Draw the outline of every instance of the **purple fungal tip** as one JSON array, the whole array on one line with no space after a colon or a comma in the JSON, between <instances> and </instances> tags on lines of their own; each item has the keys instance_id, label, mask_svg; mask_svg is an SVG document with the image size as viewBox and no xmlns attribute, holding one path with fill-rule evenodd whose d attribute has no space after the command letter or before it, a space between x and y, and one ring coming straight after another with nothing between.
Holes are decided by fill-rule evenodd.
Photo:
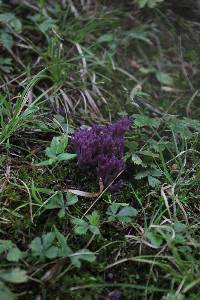
<instances>
[{"instance_id":1,"label":"purple fungal tip","mask_svg":"<svg viewBox=\"0 0 200 300\"><path fill-rule=\"evenodd\" d=\"M103 181L106 186L110 184L119 173L124 170L125 164L123 159L124 153L124 136L126 131L130 128L132 123L130 118L124 117L117 121L107 126L99 125L94 125L90 128L78 129L74 134L72 138L72 142L75 148L77 154L78 160L78 164L80 168L89 167L95 167L97 174L98 178L102 178Z\"/></svg>"}]
</instances>

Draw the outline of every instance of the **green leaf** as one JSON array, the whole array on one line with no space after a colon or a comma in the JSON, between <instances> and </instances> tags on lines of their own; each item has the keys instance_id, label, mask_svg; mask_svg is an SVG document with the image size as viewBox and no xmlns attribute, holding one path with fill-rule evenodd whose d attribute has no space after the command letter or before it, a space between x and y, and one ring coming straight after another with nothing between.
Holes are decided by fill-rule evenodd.
<instances>
[{"instance_id":1,"label":"green leaf","mask_svg":"<svg viewBox=\"0 0 200 300\"><path fill-rule=\"evenodd\" d=\"M136 216L137 214L137 210L136 210L130 206L129 205L128 207L126 203L112 203L109 207L107 213L105 214L109 215L108 221L110 222L114 221L125 222L131 222L131 217ZM124 207L119 210L119 209L121 206L125 206L126 207Z\"/></svg>"},{"instance_id":2,"label":"green leaf","mask_svg":"<svg viewBox=\"0 0 200 300\"><path fill-rule=\"evenodd\" d=\"M151 243L153 245L158 247L162 245L163 241L163 240L162 236L157 233L152 231L148 231L145 235L145 236Z\"/></svg>"},{"instance_id":3,"label":"green leaf","mask_svg":"<svg viewBox=\"0 0 200 300\"><path fill-rule=\"evenodd\" d=\"M149 170L143 170L139 172L135 175L135 179L138 180L142 179L148 176L149 174Z\"/></svg>"},{"instance_id":4,"label":"green leaf","mask_svg":"<svg viewBox=\"0 0 200 300\"><path fill-rule=\"evenodd\" d=\"M54 226L55 234L58 241L59 247L59 253L58 255L62 257L66 257L70 255L72 252L72 251L68 245L67 246L67 242L66 239L63 234L60 233L56 227L57 226Z\"/></svg>"},{"instance_id":5,"label":"green leaf","mask_svg":"<svg viewBox=\"0 0 200 300\"><path fill-rule=\"evenodd\" d=\"M53 246L49 248L45 251L45 256L50 259L56 258L58 254L58 248L54 246Z\"/></svg>"},{"instance_id":6,"label":"green leaf","mask_svg":"<svg viewBox=\"0 0 200 300\"><path fill-rule=\"evenodd\" d=\"M158 81L162 84L170 86L173 85L174 81L173 83L173 78L169 75L166 73L158 71L157 73L156 71L156 77Z\"/></svg>"},{"instance_id":7,"label":"green leaf","mask_svg":"<svg viewBox=\"0 0 200 300\"><path fill-rule=\"evenodd\" d=\"M111 34L107 33L109 34L105 34L101 35L98 39L98 42L101 42L99 43L103 42L110 43L114 41L114 35L110 33Z\"/></svg>"},{"instance_id":8,"label":"green leaf","mask_svg":"<svg viewBox=\"0 0 200 300\"><path fill-rule=\"evenodd\" d=\"M63 153L65 150L67 146L68 142L68 140L66 136L60 136L56 137L52 137L54 138L52 139L50 147L52 151L53 152L57 155Z\"/></svg>"},{"instance_id":9,"label":"green leaf","mask_svg":"<svg viewBox=\"0 0 200 300\"><path fill-rule=\"evenodd\" d=\"M51 196L48 200L47 204L45 206L46 209L64 208L65 206L64 202L63 195L61 192L57 192L57 193Z\"/></svg>"},{"instance_id":10,"label":"green leaf","mask_svg":"<svg viewBox=\"0 0 200 300\"><path fill-rule=\"evenodd\" d=\"M154 158L158 158L159 156L160 155L156 154L149 150L142 150L144 151L139 151L140 154L146 156L148 156Z\"/></svg>"},{"instance_id":11,"label":"green leaf","mask_svg":"<svg viewBox=\"0 0 200 300\"><path fill-rule=\"evenodd\" d=\"M11 240L0 240L0 254L1 254L6 251L12 248L13 246L13 244Z\"/></svg>"},{"instance_id":12,"label":"green leaf","mask_svg":"<svg viewBox=\"0 0 200 300\"><path fill-rule=\"evenodd\" d=\"M145 6L148 2L148 0L140 0L138 1L139 7L140 8L146 7Z\"/></svg>"},{"instance_id":13,"label":"green leaf","mask_svg":"<svg viewBox=\"0 0 200 300\"><path fill-rule=\"evenodd\" d=\"M148 176L148 182L150 186L154 188L155 187L160 185L161 184L160 180L159 180L156 178L152 176Z\"/></svg>"},{"instance_id":14,"label":"green leaf","mask_svg":"<svg viewBox=\"0 0 200 300\"><path fill-rule=\"evenodd\" d=\"M20 33L22 29L22 24L20 20L21 19L19 19L15 17L14 19L13 17L13 19L10 23L12 27L13 27L16 32Z\"/></svg>"},{"instance_id":15,"label":"green leaf","mask_svg":"<svg viewBox=\"0 0 200 300\"><path fill-rule=\"evenodd\" d=\"M31 246L32 255L35 256L40 256L42 252L43 248L41 240L39 237L36 237L31 243L30 248Z\"/></svg>"},{"instance_id":16,"label":"green leaf","mask_svg":"<svg viewBox=\"0 0 200 300\"><path fill-rule=\"evenodd\" d=\"M58 155L57 158L59 161L60 161L70 160L75 158L78 156L76 154L66 153L62 153Z\"/></svg>"},{"instance_id":17,"label":"green leaf","mask_svg":"<svg viewBox=\"0 0 200 300\"><path fill-rule=\"evenodd\" d=\"M176 223L175 224L174 222L173 227L176 233L185 233L187 228L187 225L183 223L179 222Z\"/></svg>"},{"instance_id":18,"label":"green leaf","mask_svg":"<svg viewBox=\"0 0 200 300\"><path fill-rule=\"evenodd\" d=\"M41 238L37 237L32 241L30 246L31 246L32 255L34 256L38 256L43 259L45 257L49 258L53 258L57 256L58 250L56 250L56 247L52 246L52 244L55 238L55 234L54 232L50 232L46 234L43 234Z\"/></svg>"},{"instance_id":19,"label":"green leaf","mask_svg":"<svg viewBox=\"0 0 200 300\"><path fill-rule=\"evenodd\" d=\"M95 226L99 224L100 218L100 213L99 215L98 211L93 211L91 215L88 215L86 216L89 221L90 224Z\"/></svg>"},{"instance_id":20,"label":"green leaf","mask_svg":"<svg viewBox=\"0 0 200 300\"><path fill-rule=\"evenodd\" d=\"M66 196L67 200L66 205L69 206L73 205L78 202L78 198L77 195L72 194L74 193L67 192L67 195Z\"/></svg>"},{"instance_id":21,"label":"green leaf","mask_svg":"<svg viewBox=\"0 0 200 300\"><path fill-rule=\"evenodd\" d=\"M3 300L16 300L16 297L15 296L11 291L4 283L0 281L0 299Z\"/></svg>"},{"instance_id":22,"label":"green leaf","mask_svg":"<svg viewBox=\"0 0 200 300\"><path fill-rule=\"evenodd\" d=\"M130 206L129 206L122 208L117 214L117 216L122 217L130 217L137 216L138 213L136 209Z\"/></svg>"},{"instance_id":23,"label":"green leaf","mask_svg":"<svg viewBox=\"0 0 200 300\"><path fill-rule=\"evenodd\" d=\"M33 164L36 166L46 166L51 165L57 160L55 159L51 159L53 158L50 159L45 161L39 162L41 163Z\"/></svg>"},{"instance_id":24,"label":"green leaf","mask_svg":"<svg viewBox=\"0 0 200 300\"><path fill-rule=\"evenodd\" d=\"M87 222L82 219L76 218L75 217L72 221L72 223L75 225L82 226L86 226L89 224Z\"/></svg>"},{"instance_id":25,"label":"green leaf","mask_svg":"<svg viewBox=\"0 0 200 300\"><path fill-rule=\"evenodd\" d=\"M13 29L17 32L20 32L22 28L22 25L20 19L19 19L12 13L4 13L0 14L0 22L7 24L6 23L11 25Z\"/></svg>"},{"instance_id":26,"label":"green leaf","mask_svg":"<svg viewBox=\"0 0 200 300\"><path fill-rule=\"evenodd\" d=\"M88 223L82 219L74 218L72 221L73 224L76 225L74 229L75 233L75 234L80 235L84 234L88 231L89 227Z\"/></svg>"},{"instance_id":27,"label":"green leaf","mask_svg":"<svg viewBox=\"0 0 200 300\"><path fill-rule=\"evenodd\" d=\"M55 158L56 154L52 149L53 148L47 147L45 150L46 157L47 156L50 158Z\"/></svg>"},{"instance_id":28,"label":"green leaf","mask_svg":"<svg viewBox=\"0 0 200 300\"><path fill-rule=\"evenodd\" d=\"M65 210L66 210L68 206L74 205L78 200L78 198L77 196L72 194L73 193L67 193L67 200L65 204L64 200L63 195L61 192L57 192L57 193L50 197L47 204L45 206L46 209L53 209L60 208L60 210L58 213L59 218L63 218L65 215Z\"/></svg>"},{"instance_id":29,"label":"green leaf","mask_svg":"<svg viewBox=\"0 0 200 300\"><path fill-rule=\"evenodd\" d=\"M11 248L8 252L7 256L7 260L13 262L18 262L22 257L23 256L21 251L16 247Z\"/></svg>"},{"instance_id":30,"label":"green leaf","mask_svg":"<svg viewBox=\"0 0 200 300\"><path fill-rule=\"evenodd\" d=\"M51 246L55 238L55 233L53 232L49 232L49 233L42 235L42 240L44 248L47 249Z\"/></svg>"},{"instance_id":31,"label":"green leaf","mask_svg":"<svg viewBox=\"0 0 200 300\"><path fill-rule=\"evenodd\" d=\"M18 269L20 268L14 268L16 269L6 270L0 270L0 279L2 279L4 281L12 283L22 283L27 281L28 279L26 273L26 271L22 270Z\"/></svg>"},{"instance_id":32,"label":"green leaf","mask_svg":"<svg viewBox=\"0 0 200 300\"><path fill-rule=\"evenodd\" d=\"M73 265L79 268L81 267L81 260L83 260L89 262L94 262L96 258L95 254L89 250L87 249L83 249L81 250L80 250L74 253L69 256Z\"/></svg>"},{"instance_id":33,"label":"green leaf","mask_svg":"<svg viewBox=\"0 0 200 300\"><path fill-rule=\"evenodd\" d=\"M142 165L142 161L140 157L138 155L134 154L132 154L131 157L134 164L138 165Z\"/></svg>"},{"instance_id":34,"label":"green leaf","mask_svg":"<svg viewBox=\"0 0 200 300\"><path fill-rule=\"evenodd\" d=\"M62 219L63 217L64 219L65 213L65 207L63 208L61 208L58 213L58 217Z\"/></svg>"},{"instance_id":35,"label":"green leaf","mask_svg":"<svg viewBox=\"0 0 200 300\"><path fill-rule=\"evenodd\" d=\"M109 207L107 214L114 215L116 215L118 210L121 206L121 203L117 203L116 202L112 203Z\"/></svg>"},{"instance_id":36,"label":"green leaf","mask_svg":"<svg viewBox=\"0 0 200 300\"><path fill-rule=\"evenodd\" d=\"M100 231L98 227L94 225L89 225L89 230L94 234L98 234L96 235L100 234Z\"/></svg>"},{"instance_id":37,"label":"green leaf","mask_svg":"<svg viewBox=\"0 0 200 300\"><path fill-rule=\"evenodd\" d=\"M8 261L12 261L15 262L20 261L18 260L22 258L22 253L16 246L12 241L8 240L0 240L0 254L4 253L2 252L7 252L7 256L6 257Z\"/></svg>"},{"instance_id":38,"label":"green leaf","mask_svg":"<svg viewBox=\"0 0 200 300\"><path fill-rule=\"evenodd\" d=\"M0 22L5 23L9 23L14 17L15 19L15 15L12 13L1 13L0 16Z\"/></svg>"},{"instance_id":39,"label":"green leaf","mask_svg":"<svg viewBox=\"0 0 200 300\"><path fill-rule=\"evenodd\" d=\"M155 118L151 118L145 115L137 114L132 115L134 116L134 122L135 126L140 128L141 127L153 127L158 128L160 124L160 120Z\"/></svg>"},{"instance_id":40,"label":"green leaf","mask_svg":"<svg viewBox=\"0 0 200 300\"><path fill-rule=\"evenodd\" d=\"M39 29L44 33L48 31L48 30L53 28L55 25L55 21L53 19L49 18L43 21L43 22L38 25Z\"/></svg>"},{"instance_id":41,"label":"green leaf","mask_svg":"<svg viewBox=\"0 0 200 300\"><path fill-rule=\"evenodd\" d=\"M12 35L7 32L3 31L0 36L0 41L5 48L10 49L12 48L13 44L13 40Z\"/></svg>"},{"instance_id":42,"label":"green leaf","mask_svg":"<svg viewBox=\"0 0 200 300\"><path fill-rule=\"evenodd\" d=\"M80 235L86 234L89 228L89 227L88 223L87 226L77 226L74 228L75 234Z\"/></svg>"},{"instance_id":43,"label":"green leaf","mask_svg":"<svg viewBox=\"0 0 200 300\"><path fill-rule=\"evenodd\" d=\"M142 67L138 70L143 74L146 75L151 74L155 72L155 69L153 68L146 68Z\"/></svg>"}]
</instances>

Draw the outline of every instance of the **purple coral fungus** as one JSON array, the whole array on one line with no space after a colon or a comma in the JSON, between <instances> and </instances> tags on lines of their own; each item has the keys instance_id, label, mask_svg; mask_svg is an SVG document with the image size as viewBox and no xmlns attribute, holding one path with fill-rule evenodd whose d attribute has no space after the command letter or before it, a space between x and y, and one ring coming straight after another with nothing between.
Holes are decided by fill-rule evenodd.
<instances>
[{"instance_id":1,"label":"purple coral fungus","mask_svg":"<svg viewBox=\"0 0 200 300\"><path fill-rule=\"evenodd\" d=\"M124 117L111 124L106 126L100 125L94 125L90 128L78 129L75 133L72 138L72 142L75 148L77 154L78 160L78 164L81 168L88 167L92 167L96 168L98 178L102 178L103 182L106 186L110 184L121 171L125 169L125 164L123 159L124 153L124 137L125 133L130 127L132 122L129 117Z\"/></svg>"}]
</instances>

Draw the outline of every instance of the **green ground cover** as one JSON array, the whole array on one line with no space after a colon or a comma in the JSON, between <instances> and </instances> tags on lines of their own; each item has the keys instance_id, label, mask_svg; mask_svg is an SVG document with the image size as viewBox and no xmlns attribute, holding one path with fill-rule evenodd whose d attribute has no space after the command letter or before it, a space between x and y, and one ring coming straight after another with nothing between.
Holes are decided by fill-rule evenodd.
<instances>
[{"instance_id":1,"label":"green ground cover","mask_svg":"<svg viewBox=\"0 0 200 300\"><path fill-rule=\"evenodd\" d=\"M121 300L125 299L200 300L200 273L199 250L200 246L199 197L200 172L199 159L200 108L199 103L200 30L199 23L175 14L161 1L149 1L143 9L143 1L105 1L14 1L0 1L0 161L0 300L24 299L45 300L80 299L84 300L99 299ZM125 155L126 169L120 176L124 183L124 187L115 193L100 185L92 169L83 171L78 167L74 149L71 143L71 136L80 125L109 124L122 116L130 116L133 120L132 128L126 133Z\"/></svg>"}]
</instances>

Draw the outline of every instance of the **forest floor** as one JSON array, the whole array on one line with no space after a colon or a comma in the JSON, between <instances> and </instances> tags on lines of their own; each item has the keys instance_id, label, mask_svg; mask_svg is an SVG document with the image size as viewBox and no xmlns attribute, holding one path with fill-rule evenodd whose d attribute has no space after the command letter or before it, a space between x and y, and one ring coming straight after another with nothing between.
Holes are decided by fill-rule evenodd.
<instances>
[{"instance_id":1,"label":"forest floor","mask_svg":"<svg viewBox=\"0 0 200 300\"><path fill-rule=\"evenodd\" d=\"M185 19L164 7L142 10L130 1L90 1L90 5L81 5L84 1L0 1L0 38L1 42L0 65L0 215L0 300L60 300L64 299L151 300L200 300L200 146L200 89L200 23ZM76 158L66 155L66 151L73 154L74 150L71 144L71 137L74 131L82 125L100 124L107 125L123 116L130 116L133 120L132 128L126 135L125 156L126 168L121 175L124 185L120 191L112 192L106 187L101 188L93 171L79 169ZM52 160L52 150L61 157ZM78 190L78 196L68 189ZM88 199L86 192L93 193Z\"/></svg>"}]
</instances>

